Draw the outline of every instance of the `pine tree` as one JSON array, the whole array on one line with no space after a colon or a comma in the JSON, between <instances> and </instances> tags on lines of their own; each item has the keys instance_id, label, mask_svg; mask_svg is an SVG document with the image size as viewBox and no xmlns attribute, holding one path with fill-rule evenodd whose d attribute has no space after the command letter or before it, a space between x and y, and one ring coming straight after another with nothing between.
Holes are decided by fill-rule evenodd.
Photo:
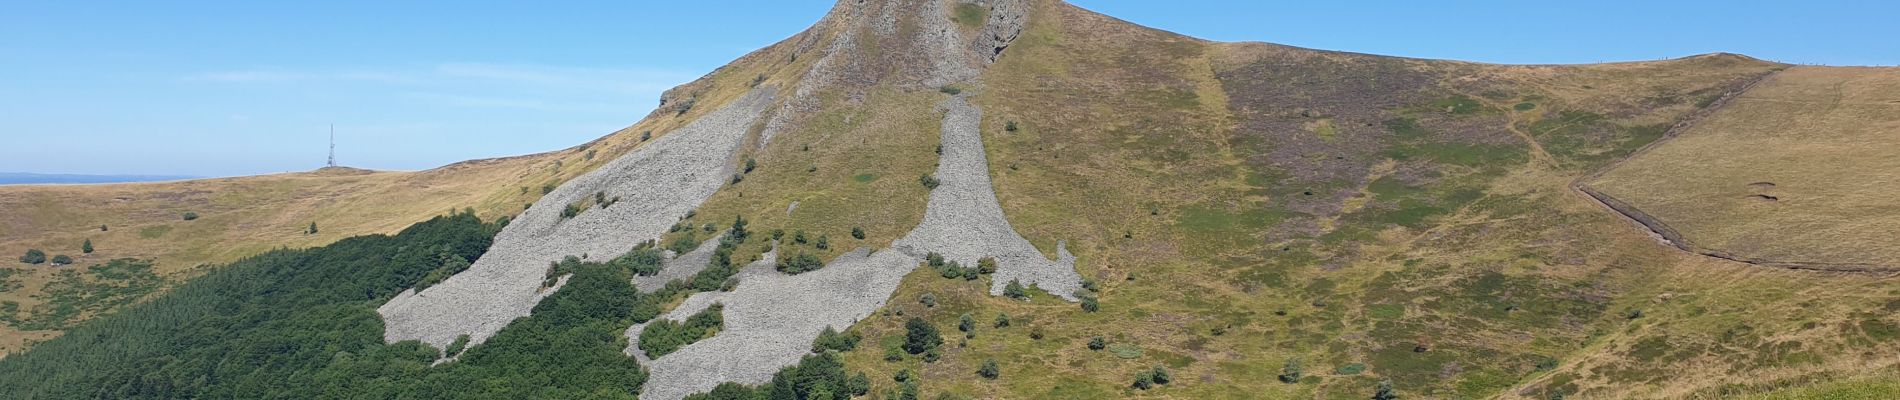
<instances>
[{"instance_id":1,"label":"pine tree","mask_svg":"<svg viewBox=\"0 0 1900 400\"><path fill-rule=\"evenodd\" d=\"M94 252L94 248L91 239L86 239L82 245L82 252L86 254L90 254Z\"/></svg>"},{"instance_id":2,"label":"pine tree","mask_svg":"<svg viewBox=\"0 0 1900 400\"><path fill-rule=\"evenodd\" d=\"M997 379L1000 375L1000 369L997 363L994 359L986 359L977 372L979 376L988 379Z\"/></svg>"}]
</instances>

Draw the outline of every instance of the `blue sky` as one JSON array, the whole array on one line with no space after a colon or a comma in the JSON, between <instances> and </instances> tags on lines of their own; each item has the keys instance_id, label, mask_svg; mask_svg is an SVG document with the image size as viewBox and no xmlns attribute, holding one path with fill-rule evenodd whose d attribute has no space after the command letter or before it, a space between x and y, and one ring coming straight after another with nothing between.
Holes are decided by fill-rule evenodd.
<instances>
[{"instance_id":1,"label":"blue sky","mask_svg":"<svg viewBox=\"0 0 1900 400\"><path fill-rule=\"evenodd\" d=\"M713 2L411 2L363 1L289 2L151 2L11 1L0 15L0 171L53 173L235 175L307 170L322 166L327 125L336 123L340 163L376 169L424 169L464 159L523 154L569 147L634 122L655 106L658 93L814 23L833 2L825 0ZM1447 1L1327 2L1072 0L1080 6L1146 25L1215 40L1254 40L1367 53L1508 63L1567 63L1668 58L1722 50L1785 62L1842 65L1900 65L1900 25L1889 20L1900 11L1892 2L1612 1L1597 2Z\"/></svg>"}]
</instances>

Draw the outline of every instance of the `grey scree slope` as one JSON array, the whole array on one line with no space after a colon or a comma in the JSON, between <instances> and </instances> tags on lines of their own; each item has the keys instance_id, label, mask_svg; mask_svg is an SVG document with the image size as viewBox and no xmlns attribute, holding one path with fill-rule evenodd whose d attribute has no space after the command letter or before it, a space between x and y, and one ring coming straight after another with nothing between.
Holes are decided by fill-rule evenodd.
<instances>
[{"instance_id":1,"label":"grey scree slope","mask_svg":"<svg viewBox=\"0 0 1900 400\"><path fill-rule=\"evenodd\" d=\"M1074 302L1074 293L1081 288L1081 278L1074 268L1075 257L1066 250L1066 245L1058 242L1056 261L1047 260L1031 243L1016 232L1005 217L993 190L985 153L979 131L981 112L959 95L943 102L938 111L945 112L941 136L943 152L936 174L941 183L931 194L923 223L893 244L896 249L913 254L938 253L949 259L970 266L982 257L995 257L999 268L992 278L991 295L999 295L1010 280L1018 280L1025 285L1032 285Z\"/></svg>"},{"instance_id":2,"label":"grey scree slope","mask_svg":"<svg viewBox=\"0 0 1900 400\"><path fill-rule=\"evenodd\" d=\"M756 385L769 381L774 373L808 353L811 341L827 326L842 330L883 306L906 274L917 266L928 251L971 265L980 257L995 256L999 265L990 293L997 296L1010 279L1037 286L1071 301L1082 280L1073 267L1075 258L1059 243L1057 261L1048 260L1010 226L995 196L980 135L981 111L964 100L976 90L968 90L962 95L945 100L937 110L945 114L940 136L944 151L936 174L942 183L932 191L924 222L892 245L894 250L872 253L864 247L831 261L824 269L789 276L773 270L775 254L748 265L739 275L740 283L732 292L702 292L693 295L663 318L680 321L715 303L723 304L724 328L713 337L696 342L656 360L648 360L636 344L645 324L632 326L625 333L631 338L627 352L652 369L640 398L648 400L676 400L692 393L706 392L725 381ZM918 37L929 58L927 88L965 81L973 83L981 71L970 62L993 61L996 54L1020 29L1027 6L1019 2L1000 1L993 10L984 41L975 47L988 52L981 61L968 58L966 43L948 19L936 17L945 10L918 7L923 26ZM897 18L888 10L870 21L878 33L896 25ZM774 127L768 123L765 135L767 140Z\"/></svg>"},{"instance_id":3,"label":"grey scree slope","mask_svg":"<svg viewBox=\"0 0 1900 400\"><path fill-rule=\"evenodd\" d=\"M748 265L739 275L739 284L732 292L701 292L693 295L663 318L682 320L715 303L723 304L724 327L713 337L698 341L648 363L637 346L640 325L626 331L632 340L626 352L640 358L652 371L640 397L649 400L676 400L693 393L709 391L719 383L730 381L751 384L767 382L781 367L794 364L809 351L812 341L827 326L842 330L883 306L907 273L918 266L918 258L893 251L870 252L863 247L831 261L825 268L791 276L774 270L773 256Z\"/></svg>"},{"instance_id":4,"label":"grey scree slope","mask_svg":"<svg viewBox=\"0 0 1900 400\"><path fill-rule=\"evenodd\" d=\"M560 288L541 289L549 263L571 255L604 259L624 254L640 242L659 238L678 218L699 205L727 182L730 161L747 131L774 96L773 88L762 87L699 119L593 171L576 178L543 197L500 232L490 250L468 269L420 292L404 291L378 309L386 324L385 341L392 342L414 339L445 349L458 335L469 334L471 346L481 343L518 317L526 316L541 299ZM623 200L609 208L593 208L566 220L558 214L567 205L602 191Z\"/></svg>"}]
</instances>

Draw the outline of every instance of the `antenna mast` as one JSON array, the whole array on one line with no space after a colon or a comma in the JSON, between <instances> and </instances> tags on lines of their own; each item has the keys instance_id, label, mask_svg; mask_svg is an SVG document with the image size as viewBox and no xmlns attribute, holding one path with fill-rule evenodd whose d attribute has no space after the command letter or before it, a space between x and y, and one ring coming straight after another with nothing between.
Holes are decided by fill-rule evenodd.
<instances>
[{"instance_id":1,"label":"antenna mast","mask_svg":"<svg viewBox=\"0 0 1900 400\"><path fill-rule=\"evenodd\" d=\"M336 167L335 152L334 124L330 124L330 139L329 154L327 164L328 167Z\"/></svg>"}]
</instances>

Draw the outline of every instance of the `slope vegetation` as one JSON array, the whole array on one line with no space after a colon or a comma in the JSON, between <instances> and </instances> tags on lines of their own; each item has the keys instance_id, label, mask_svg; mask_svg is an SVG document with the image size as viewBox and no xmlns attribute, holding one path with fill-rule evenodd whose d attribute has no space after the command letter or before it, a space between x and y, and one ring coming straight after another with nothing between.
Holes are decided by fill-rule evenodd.
<instances>
[{"instance_id":1,"label":"slope vegetation","mask_svg":"<svg viewBox=\"0 0 1900 400\"><path fill-rule=\"evenodd\" d=\"M353 317L381 304L384 324L312 329L350 338L289 364L266 358L207 373L187 368L217 357L143 360L178 372L148 380L131 373L57 382L76 387L193 387L180 398L240 388L197 376L252 376L259 390L293 388L340 397L400 393L421 397L535 396L793 398L869 395L878 398L1366 398L1384 390L1408 398L1663 398L1887 393L1900 358L1900 278L1767 267L1671 247L1591 195L1607 192L1677 228L1664 238L1757 257L1840 253L1849 262L1871 262L1889 251L1873 239L1848 238L1887 222L1868 185L1802 184L1858 167L1877 179L1894 171L1879 155L1887 71L1788 66L1731 54L1596 65L1500 65L1376 56L1254 43L1216 43L1144 28L1053 0L991 1L841 1L819 24L673 91L649 119L591 145L610 150L539 179L567 184L495 202L535 201L481 257L406 265L346 306ZM1773 219L1805 227L1783 238L1765 238L1731 206L1683 209L1736 191L1729 173L1770 173L1776 185L1744 187L1839 199L1787 203ZM57 340L4 367L67 372L127 349L89 345L95 336ZM1773 131L1806 132L1795 138L1756 133L1756 121L1822 121ZM273 340L284 332L237 326L262 349L299 343ZM644 330L697 315L719 315L690 329ZM1733 161L1756 163L1697 175L1683 171ZM97 326L118 326L135 317L116 314ZM389 380L342 379L382 370ZM189 350L216 347L171 337ZM658 248L686 255L661 261Z\"/></svg>"},{"instance_id":2,"label":"slope vegetation","mask_svg":"<svg viewBox=\"0 0 1900 400\"><path fill-rule=\"evenodd\" d=\"M1900 250L1890 239L1900 235L1900 202L1894 201L1894 184L1900 177L1900 111L1900 69L1796 67L1770 78L1677 136L1586 183L1613 204L1621 204L1668 239L1685 248L1754 263L1794 267L1889 272L1900 271Z\"/></svg>"}]
</instances>

